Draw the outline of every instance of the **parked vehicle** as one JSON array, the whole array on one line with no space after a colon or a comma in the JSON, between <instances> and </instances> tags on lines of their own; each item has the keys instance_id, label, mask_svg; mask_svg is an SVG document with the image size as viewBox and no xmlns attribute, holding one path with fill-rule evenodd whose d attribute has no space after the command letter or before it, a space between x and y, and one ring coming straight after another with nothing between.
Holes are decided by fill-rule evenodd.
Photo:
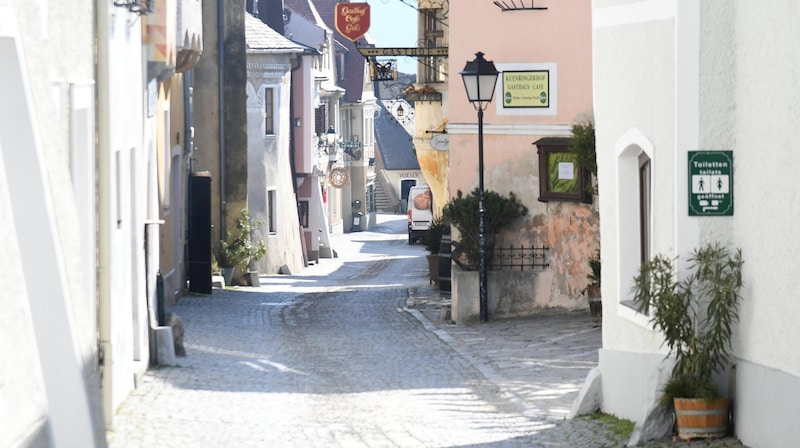
<instances>
[{"instance_id":1,"label":"parked vehicle","mask_svg":"<svg viewBox=\"0 0 800 448\"><path fill-rule=\"evenodd\" d=\"M433 218L432 195L430 188L427 186L413 186L409 191L409 197L407 210L408 218L408 244L410 245L420 240L423 235L427 232Z\"/></svg>"}]
</instances>

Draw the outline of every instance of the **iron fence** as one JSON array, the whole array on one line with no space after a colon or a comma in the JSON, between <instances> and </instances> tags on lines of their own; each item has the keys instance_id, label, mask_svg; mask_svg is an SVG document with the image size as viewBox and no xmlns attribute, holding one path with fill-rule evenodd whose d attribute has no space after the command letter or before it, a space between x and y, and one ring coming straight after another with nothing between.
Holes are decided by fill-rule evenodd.
<instances>
[{"instance_id":1,"label":"iron fence","mask_svg":"<svg viewBox=\"0 0 800 448\"><path fill-rule=\"evenodd\" d=\"M545 246L529 246L521 245L517 246L509 245L506 247L495 247L492 251L487 254L487 270L519 270L521 271L547 268L549 264L548 260L549 248ZM465 256L462 245L457 241L452 242L453 247L451 256L454 262L464 269L469 270L478 270L477 260L470 260Z\"/></svg>"}]
</instances>

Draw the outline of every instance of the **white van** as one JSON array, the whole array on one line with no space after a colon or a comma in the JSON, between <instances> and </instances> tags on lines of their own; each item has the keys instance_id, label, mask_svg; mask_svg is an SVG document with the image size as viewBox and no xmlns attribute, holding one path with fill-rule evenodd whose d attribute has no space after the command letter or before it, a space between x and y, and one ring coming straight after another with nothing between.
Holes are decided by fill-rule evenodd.
<instances>
[{"instance_id":1,"label":"white van","mask_svg":"<svg viewBox=\"0 0 800 448\"><path fill-rule=\"evenodd\" d=\"M430 224L433 218L433 200L430 188L425 185L411 187L409 191L407 212L408 216L408 245L413 244L421 238L427 231Z\"/></svg>"}]
</instances>

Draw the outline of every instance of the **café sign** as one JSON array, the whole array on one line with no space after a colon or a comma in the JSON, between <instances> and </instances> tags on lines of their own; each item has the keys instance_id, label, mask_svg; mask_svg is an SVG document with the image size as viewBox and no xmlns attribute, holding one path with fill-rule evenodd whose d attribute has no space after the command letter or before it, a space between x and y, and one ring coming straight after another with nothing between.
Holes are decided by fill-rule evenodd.
<instances>
[{"instance_id":1,"label":"caf\u00e9 sign","mask_svg":"<svg viewBox=\"0 0 800 448\"><path fill-rule=\"evenodd\" d=\"M335 5L335 26L338 32L346 38L354 42L363 36L368 32L370 24L370 5L367 3L358 3L340 2Z\"/></svg>"}]
</instances>

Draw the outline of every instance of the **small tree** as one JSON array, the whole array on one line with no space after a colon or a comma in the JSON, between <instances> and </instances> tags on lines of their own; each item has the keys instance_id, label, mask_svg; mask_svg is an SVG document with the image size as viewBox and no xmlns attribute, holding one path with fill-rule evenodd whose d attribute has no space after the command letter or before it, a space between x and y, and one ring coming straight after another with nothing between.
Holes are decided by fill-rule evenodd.
<instances>
[{"instance_id":1,"label":"small tree","mask_svg":"<svg viewBox=\"0 0 800 448\"><path fill-rule=\"evenodd\" d=\"M589 170L595 176L597 176L597 171L596 148L594 123L589 119L574 123L571 128L572 136L569 145L570 151L577 156L578 165Z\"/></svg>"},{"instance_id":2,"label":"small tree","mask_svg":"<svg viewBox=\"0 0 800 448\"><path fill-rule=\"evenodd\" d=\"M670 379L665 387L662 402L667 405L674 398L695 398L714 399L721 396L713 381L713 375L721 371L727 366L733 334L739 316L738 312L741 296L743 260L741 250L731 251L717 243L710 243L694 250L689 260L689 273L683 280L676 280L674 260L660 254L643 264L634 280L634 298L641 312L652 313L651 323L663 332L670 355L676 357Z\"/></svg>"},{"instance_id":3,"label":"small tree","mask_svg":"<svg viewBox=\"0 0 800 448\"><path fill-rule=\"evenodd\" d=\"M598 173L594 122L590 119L584 119L573 124L571 129L572 135L569 145L570 152L576 155L578 166L590 172L596 179ZM587 192L591 194L597 194L597 189L590 180L586 186Z\"/></svg>"},{"instance_id":4,"label":"small tree","mask_svg":"<svg viewBox=\"0 0 800 448\"><path fill-rule=\"evenodd\" d=\"M456 197L451 199L443 208L444 219L450 222L458 229L464 253L471 264L477 264L479 257L479 224L480 218L479 205L480 191L476 187L469 195L465 196L459 189ZM512 191L507 198L495 192L486 190L484 194L485 205L485 233L487 256L489 259L495 244L496 237L500 230L516 219L525 216L528 212L527 207L522 204Z\"/></svg>"}]
</instances>

